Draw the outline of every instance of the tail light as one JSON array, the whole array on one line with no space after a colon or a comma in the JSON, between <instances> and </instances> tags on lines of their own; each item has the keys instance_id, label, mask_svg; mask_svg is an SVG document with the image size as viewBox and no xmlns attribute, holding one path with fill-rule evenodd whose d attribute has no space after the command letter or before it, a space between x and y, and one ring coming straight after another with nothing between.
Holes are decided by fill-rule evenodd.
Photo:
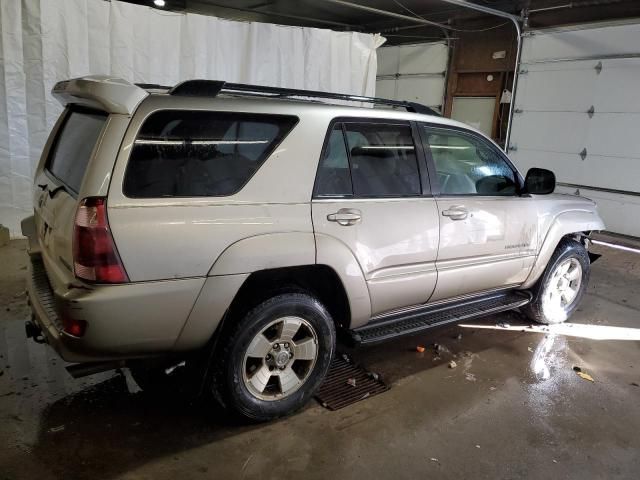
<instances>
[{"instance_id":1,"label":"tail light","mask_svg":"<svg viewBox=\"0 0 640 480\"><path fill-rule=\"evenodd\" d=\"M117 251L110 230L106 213L106 199L102 197L89 197L82 200L77 210L74 227L73 255L74 259L74 271L77 278L90 282L101 283L124 283L129 281L128 277Z\"/></svg>"}]
</instances>

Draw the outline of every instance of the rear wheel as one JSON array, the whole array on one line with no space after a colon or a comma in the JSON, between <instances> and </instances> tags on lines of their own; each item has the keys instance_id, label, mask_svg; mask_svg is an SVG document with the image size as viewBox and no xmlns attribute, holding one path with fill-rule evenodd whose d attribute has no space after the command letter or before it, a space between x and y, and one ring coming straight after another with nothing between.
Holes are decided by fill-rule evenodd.
<instances>
[{"instance_id":1,"label":"rear wheel","mask_svg":"<svg viewBox=\"0 0 640 480\"><path fill-rule=\"evenodd\" d=\"M545 324L555 324L564 322L578 306L587 287L590 271L590 263L587 250L581 243L570 239L564 239L560 243L551 258L542 276L533 289L533 301L523 309L525 314L534 321Z\"/></svg>"},{"instance_id":2,"label":"rear wheel","mask_svg":"<svg viewBox=\"0 0 640 480\"><path fill-rule=\"evenodd\" d=\"M258 421L271 420L291 413L302 407L313 395L325 377L335 348L336 337L334 323L329 313L317 299L305 293L285 293L273 297L261 303L251 310L232 327L228 333L219 339L220 368L213 387L218 389L224 403L243 416Z\"/></svg>"}]
</instances>

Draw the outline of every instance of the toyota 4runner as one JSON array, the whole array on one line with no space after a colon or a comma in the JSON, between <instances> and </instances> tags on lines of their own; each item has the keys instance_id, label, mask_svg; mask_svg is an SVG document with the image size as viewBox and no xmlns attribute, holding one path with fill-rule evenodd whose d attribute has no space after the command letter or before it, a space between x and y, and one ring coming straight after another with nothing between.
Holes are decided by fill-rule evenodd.
<instances>
[{"instance_id":1,"label":"toyota 4runner","mask_svg":"<svg viewBox=\"0 0 640 480\"><path fill-rule=\"evenodd\" d=\"M199 80L186 81L172 88L133 84L115 78L92 76L57 83L52 92L66 108L50 134L35 175L34 215L21 222L31 260L27 294L34 313L26 334L55 348L76 376L126 365L143 389L151 388L178 365L195 365L203 387L232 409L255 420L270 420L303 406L325 378L336 344L336 331L345 331L356 344L369 344L469 318L517 308L539 323L561 323L577 308L589 279L588 235L604 228L593 201L576 196L552 194L556 179L549 170L531 169L524 179L503 152L487 137L463 124L444 118L419 104L362 97ZM329 104L325 101L358 102L355 106Z\"/></svg>"}]
</instances>

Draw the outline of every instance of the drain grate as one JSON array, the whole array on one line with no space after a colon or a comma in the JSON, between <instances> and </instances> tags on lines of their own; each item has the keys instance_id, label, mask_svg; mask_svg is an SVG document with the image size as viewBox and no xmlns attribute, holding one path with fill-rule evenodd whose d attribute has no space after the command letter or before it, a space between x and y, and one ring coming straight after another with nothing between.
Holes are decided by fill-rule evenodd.
<instances>
[{"instance_id":1,"label":"drain grate","mask_svg":"<svg viewBox=\"0 0 640 480\"><path fill-rule=\"evenodd\" d=\"M354 364L346 355L335 357L331 364L330 369L324 382L321 386L316 394L316 398L322 405L330 410L337 410L352 404L388 390L388 387L375 375Z\"/></svg>"}]
</instances>

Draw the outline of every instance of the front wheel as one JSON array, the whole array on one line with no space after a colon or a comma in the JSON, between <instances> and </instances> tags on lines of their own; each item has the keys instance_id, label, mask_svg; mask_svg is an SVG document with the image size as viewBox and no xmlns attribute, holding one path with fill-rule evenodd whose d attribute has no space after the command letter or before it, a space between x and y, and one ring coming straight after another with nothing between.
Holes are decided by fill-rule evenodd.
<instances>
[{"instance_id":1,"label":"front wheel","mask_svg":"<svg viewBox=\"0 0 640 480\"><path fill-rule=\"evenodd\" d=\"M336 335L333 321L329 313L318 300L309 295L301 293L288 293L275 296L256 306L233 326L228 334L220 339L220 372L213 387L219 390L226 405L247 418L259 421L271 420L291 413L300 408L310 399L322 382L327 372L335 349Z\"/></svg>"},{"instance_id":2,"label":"front wheel","mask_svg":"<svg viewBox=\"0 0 640 480\"><path fill-rule=\"evenodd\" d=\"M590 262L586 248L579 242L569 239L563 239L552 256L542 276L532 290L533 296L532 302L523 309L525 314L532 320L545 324L555 324L564 322L578 306L583 296L587 286L590 273Z\"/></svg>"}]
</instances>

